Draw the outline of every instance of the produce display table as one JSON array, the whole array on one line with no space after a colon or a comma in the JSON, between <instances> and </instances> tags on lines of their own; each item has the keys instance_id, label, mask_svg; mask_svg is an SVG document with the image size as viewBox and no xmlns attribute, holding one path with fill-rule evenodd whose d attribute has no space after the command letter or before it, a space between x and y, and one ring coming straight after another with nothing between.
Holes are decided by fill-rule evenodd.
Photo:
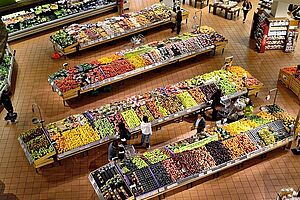
<instances>
[{"instance_id":1,"label":"produce display table","mask_svg":"<svg viewBox=\"0 0 300 200\"><path fill-rule=\"evenodd\" d=\"M278 80L279 81L285 85L288 88L295 93L295 94L298 98L300 101L300 77L295 77L296 73L296 66L291 66L293 67L287 67L280 69Z\"/></svg>"},{"instance_id":2,"label":"produce display table","mask_svg":"<svg viewBox=\"0 0 300 200\"><path fill-rule=\"evenodd\" d=\"M244 69L238 66L233 66L225 70L219 70L209 73L197 76L193 78L175 84L157 88L153 90L140 95L134 96L121 101L108 104L96 109L92 109L80 114L72 115L59 121L45 125L45 132L56 151L57 160L60 160L107 143L118 137L118 126L119 122L123 122L132 134L140 131L140 124L143 116L147 115L153 126L159 126L162 124L175 120L180 119L185 116L202 110L210 106L211 102L211 97L219 87L223 93L222 100L234 98L247 93L247 89L243 85L240 75L246 73ZM249 73L248 78L253 78ZM31 131L35 136L35 131Z\"/></svg>"},{"instance_id":3,"label":"produce display table","mask_svg":"<svg viewBox=\"0 0 300 200\"><path fill-rule=\"evenodd\" d=\"M155 4L150 7L137 12L127 13L121 16L109 18L104 21L93 24L73 24L59 31L55 34L50 36L50 40L53 44L54 49L64 56L99 45L105 43L132 35L170 23L171 23L171 8L166 6L163 4ZM183 9L183 20L188 18L189 12Z\"/></svg>"},{"instance_id":4,"label":"produce display table","mask_svg":"<svg viewBox=\"0 0 300 200\"><path fill-rule=\"evenodd\" d=\"M94 61L69 68L60 70L50 75L47 81L51 84L53 91L57 92L63 99L65 101L76 97L82 94L129 78L167 65L195 57L197 55L216 51L216 49L225 48L227 41L223 36L215 32L211 32L210 34L195 34L187 33L162 41L154 42L129 50L124 50L113 55L101 58ZM82 79L81 77L87 77L86 79ZM96 73L91 74L92 71Z\"/></svg>"},{"instance_id":5,"label":"produce display table","mask_svg":"<svg viewBox=\"0 0 300 200\"><path fill-rule=\"evenodd\" d=\"M116 8L116 1L105 1L90 0L82 3L84 6L76 8L78 4L71 3L71 0L67 3L61 4L60 3L46 4L39 6L37 6L27 10L14 13L3 16L2 17L3 22L7 25L9 32L9 36L8 41L12 41L18 39L40 32L53 28L76 21L103 13L112 10ZM74 11L69 13L65 13L69 10L74 9ZM37 22L39 18L44 18L44 20ZM87 2L94 3L96 4L91 5ZM25 26L22 28L15 28L20 26ZM54 13L56 17L53 17L53 13ZM20 20L22 17L24 21ZM67 6L66 4L71 4ZM60 7L64 7L60 9ZM24 27L28 26L27 28Z\"/></svg>"},{"instance_id":6,"label":"produce display table","mask_svg":"<svg viewBox=\"0 0 300 200\"><path fill-rule=\"evenodd\" d=\"M15 61L14 56L9 47L10 46L7 46L3 61L0 65L0 95L11 86L12 76L13 72L14 64Z\"/></svg>"},{"instance_id":7,"label":"produce display table","mask_svg":"<svg viewBox=\"0 0 300 200\"><path fill-rule=\"evenodd\" d=\"M136 155L128 159L123 160L110 163L94 171L89 174L89 179L99 198L108 197L116 198L123 195L124 199L132 199L132 195L137 199L150 199L209 176L215 174L259 156L278 148L287 146L293 141L293 137L287 132L284 126L285 121L277 120L270 114L266 112L261 112L256 115L242 119L236 122L207 130L207 134L196 134L188 138L182 139L168 144L160 148ZM109 193L110 187L109 182L115 181L117 175L123 189L116 188L116 193ZM112 168L115 168L114 173L110 173ZM123 191L127 191L125 195Z\"/></svg>"}]
</instances>

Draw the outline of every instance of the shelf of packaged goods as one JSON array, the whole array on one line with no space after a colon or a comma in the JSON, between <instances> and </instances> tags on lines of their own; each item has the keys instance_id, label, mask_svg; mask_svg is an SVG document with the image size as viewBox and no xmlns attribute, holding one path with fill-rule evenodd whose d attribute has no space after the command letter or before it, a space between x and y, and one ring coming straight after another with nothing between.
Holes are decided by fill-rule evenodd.
<instances>
[{"instance_id":1,"label":"shelf of packaged goods","mask_svg":"<svg viewBox=\"0 0 300 200\"><path fill-rule=\"evenodd\" d=\"M17 31L9 33L9 36L8 41L12 41L18 39L34 34L40 32L53 28L66 24L82 19L97 15L114 9L116 8L116 4L117 3L113 2L106 5L100 6L98 8L81 11L78 13L73 14L57 19L51 21L36 25L32 27Z\"/></svg>"},{"instance_id":2,"label":"shelf of packaged goods","mask_svg":"<svg viewBox=\"0 0 300 200\"><path fill-rule=\"evenodd\" d=\"M264 8L268 8L266 9L271 10L271 5L269 5L266 3L260 2L257 4Z\"/></svg>"},{"instance_id":3,"label":"shelf of packaged goods","mask_svg":"<svg viewBox=\"0 0 300 200\"><path fill-rule=\"evenodd\" d=\"M122 38L138 33L151 29L164 25L171 23L171 21L170 19L166 19L166 20L159 21L148 25L142 26L138 28L133 29L129 31L125 31L124 33L120 33L93 41L90 42L86 44L79 44L79 48L78 45L77 45L71 48L66 47L65 49L69 48L68 49L66 52L61 46L51 39L50 40L53 44L53 45L61 54L65 56L70 54L75 53L78 51L84 50L101 44L116 40Z\"/></svg>"},{"instance_id":4,"label":"shelf of packaged goods","mask_svg":"<svg viewBox=\"0 0 300 200\"><path fill-rule=\"evenodd\" d=\"M130 71L123 74L117 75L117 76L105 79L103 81L95 83L91 85L86 86L79 89L77 88L72 92L61 93L57 86L55 84L52 80L48 79L54 91L56 91L63 99L64 100L68 100L76 97L81 94L83 94L92 90L95 90L108 85L130 78L137 75L145 73L149 71L163 67L170 64L180 62L184 60L192 58L198 55L210 52L214 50L215 49L215 45L211 45L206 47L179 56L174 57L170 59L157 63ZM221 48L225 48L226 43L223 47Z\"/></svg>"}]
</instances>

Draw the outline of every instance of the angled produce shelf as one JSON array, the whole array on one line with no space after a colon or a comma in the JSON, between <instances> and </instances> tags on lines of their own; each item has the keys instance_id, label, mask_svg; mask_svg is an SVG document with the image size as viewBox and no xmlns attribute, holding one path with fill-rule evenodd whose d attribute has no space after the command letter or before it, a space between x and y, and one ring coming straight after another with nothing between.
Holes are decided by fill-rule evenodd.
<instances>
[{"instance_id":1,"label":"angled produce shelf","mask_svg":"<svg viewBox=\"0 0 300 200\"><path fill-rule=\"evenodd\" d=\"M50 36L50 40L53 44L53 46L59 53L63 55L67 55L99 45L105 43L112 41L138 33L151 29L164 25L171 23L171 8L163 4L159 3L160 4L155 4L150 7L140 11L134 12L126 13L121 16L108 18L103 21L91 24L73 24L64 28L53 35ZM188 19L188 11L183 10L184 16Z\"/></svg>"}]
</instances>

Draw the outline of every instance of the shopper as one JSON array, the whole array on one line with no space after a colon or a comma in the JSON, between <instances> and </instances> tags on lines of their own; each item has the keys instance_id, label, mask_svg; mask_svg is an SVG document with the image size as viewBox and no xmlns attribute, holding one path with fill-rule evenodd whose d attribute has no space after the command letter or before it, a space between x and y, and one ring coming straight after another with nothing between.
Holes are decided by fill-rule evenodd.
<instances>
[{"instance_id":1,"label":"shopper","mask_svg":"<svg viewBox=\"0 0 300 200\"><path fill-rule=\"evenodd\" d=\"M180 7L177 7L176 19L176 23L177 31L176 29L177 34L179 34L181 30L182 16L182 12Z\"/></svg>"},{"instance_id":2,"label":"shopper","mask_svg":"<svg viewBox=\"0 0 300 200\"><path fill-rule=\"evenodd\" d=\"M244 109L244 116L248 117L252 115L253 113L253 104L251 100L249 98L247 103L246 101L247 104L245 108Z\"/></svg>"},{"instance_id":3,"label":"shopper","mask_svg":"<svg viewBox=\"0 0 300 200\"><path fill-rule=\"evenodd\" d=\"M244 0L243 5L243 12L244 14L243 23L245 23L246 18L249 11L250 10L252 9L252 5L250 1L248 0Z\"/></svg>"},{"instance_id":4,"label":"shopper","mask_svg":"<svg viewBox=\"0 0 300 200\"><path fill-rule=\"evenodd\" d=\"M172 29L171 33L173 33L175 31L176 25L176 15L177 17L176 9L174 6L173 9L171 12L171 17Z\"/></svg>"},{"instance_id":5,"label":"shopper","mask_svg":"<svg viewBox=\"0 0 300 200\"><path fill-rule=\"evenodd\" d=\"M152 130L151 123L149 123L148 118L147 116L143 116L143 120L141 124L141 128L142 136L140 145L143 146L145 139L146 141L146 148L149 149L150 147L150 135L152 135Z\"/></svg>"},{"instance_id":6,"label":"shopper","mask_svg":"<svg viewBox=\"0 0 300 200\"><path fill-rule=\"evenodd\" d=\"M197 118L192 128L192 129L196 129L197 131L197 133L199 133L203 132L206 126L206 122L204 118L201 114L198 114Z\"/></svg>"},{"instance_id":7,"label":"shopper","mask_svg":"<svg viewBox=\"0 0 300 200\"><path fill-rule=\"evenodd\" d=\"M15 114L12 103L10 99L10 93L7 89L7 91L3 91L3 93L1 95L1 103L7 111L8 112L5 118L3 118L7 121L12 121L10 122L14 123L16 122L17 114L16 112Z\"/></svg>"},{"instance_id":8,"label":"shopper","mask_svg":"<svg viewBox=\"0 0 300 200\"><path fill-rule=\"evenodd\" d=\"M124 14L124 0L117 0L116 3L117 1L118 13L120 16L123 14Z\"/></svg>"},{"instance_id":9,"label":"shopper","mask_svg":"<svg viewBox=\"0 0 300 200\"><path fill-rule=\"evenodd\" d=\"M122 122L121 121L118 125L120 138L122 142L122 143L127 144L127 140L130 140L131 138L131 134L127 128L126 128L124 123Z\"/></svg>"},{"instance_id":10,"label":"shopper","mask_svg":"<svg viewBox=\"0 0 300 200\"><path fill-rule=\"evenodd\" d=\"M118 140L115 140L109 144L108 151L108 159L109 161L113 161L113 160L117 159L118 153L118 144L119 144Z\"/></svg>"},{"instance_id":11,"label":"shopper","mask_svg":"<svg viewBox=\"0 0 300 200\"><path fill-rule=\"evenodd\" d=\"M221 104L220 101L221 103L221 98L222 92L219 88L212 96L211 98L212 100L212 104L211 106L213 111L212 112L212 120L217 120L218 114Z\"/></svg>"}]
</instances>

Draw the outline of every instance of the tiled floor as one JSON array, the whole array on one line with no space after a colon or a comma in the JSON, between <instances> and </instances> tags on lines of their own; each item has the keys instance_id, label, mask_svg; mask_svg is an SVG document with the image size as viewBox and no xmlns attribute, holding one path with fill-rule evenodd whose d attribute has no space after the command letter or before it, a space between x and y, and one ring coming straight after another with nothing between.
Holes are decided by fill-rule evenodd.
<instances>
[{"instance_id":1,"label":"tiled floor","mask_svg":"<svg viewBox=\"0 0 300 200\"><path fill-rule=\"evenodd\" d=\"M234 64L240 65L244 67L265 84L264 89L256 99L254 99L256 106L267 103L264 98L268 89L276 87L279 69L284 66L300 64L300 42L295 53L287 54L280 51L268 51L263 54L258 54L254 49L254 42L248 40L252 21L253 9L244 25L241 17L237 20L228 20L208 13L207 6L203 11L202 23L211 26L224 35L230 40L223 56L219 52L215 57L200 56L195 59L173 65L124 81L120 84L113 85L113 90L95 97L86 95L69 102L70 107L64 107L60 98L52 92L47 80L48 75L58 70L65 61L71 65L90 61L101 56L113 53L124 48L128 40L123 39L109 44L96 47L83 52L81 56L71 56L66 59L52 60L51 55L53 50L48 38L54 30L11 43L11 47L17 51L16 58L19 65L15 92L13 98L13 103L19 115L19 122L15 125L6 125L5 121L0 122L0 200L10 199L31 200L44 199L52 200L61 199L96 199L96 196L87 178L89 172L107 162L107 145L90 151L88 157L77 156L62 161L62 166L48 167L41 169L41 174L36 174L33 168L28 163L17 141L17 136L23 131L32 128L31 119L33 115L31 109L32 103L36 103L40 106L46 122L50 122L61 119L69 114L81 112L90 108L98 107L112 101L117 100L152 89L158 86L172 83L220 68L225 56L234 56ZM289 151L274 151L265 160L255 159L248 163L240 170L232 169L223 174L218 178L209 180L190 189L175 193L167 198L171 200L176 199L250 199L248 200L275 199L276 192L283 187L293 187L298 188L300 184L300 157L295 156ZM151 141L153 145L161 143L187 132L191 126L191 122L183 122L169 125L154 133ZM295 95L279 84L279 94L277 103L294 115L298 112L300 105ZM146 33L147 42L164 39L172 36L170 29L166 28L157 28ZM138 10L154 3L154 0L143 1L139 0L131 0L131 10ZM185 6L191 13L188 25L183 25L183 31L189 31L194 23L193 16L197 9ZM116 14L111 13L98 18L91 19L92 21ZM3 118L6 113L3 111L0 117ZM252 3L257 6L257 0Z\"/></svg>"}]
</instances>

